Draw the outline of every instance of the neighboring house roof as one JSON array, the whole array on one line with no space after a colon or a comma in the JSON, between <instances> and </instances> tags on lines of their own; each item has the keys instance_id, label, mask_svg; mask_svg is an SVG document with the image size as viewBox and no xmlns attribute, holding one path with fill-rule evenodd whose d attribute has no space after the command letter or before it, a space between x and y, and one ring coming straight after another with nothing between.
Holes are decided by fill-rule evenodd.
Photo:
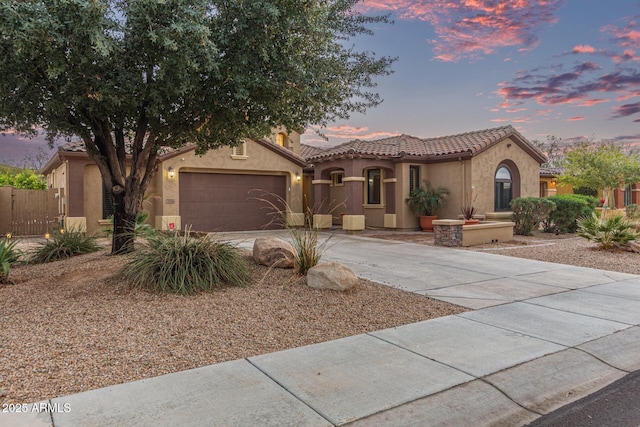
<instances>
[{"instance_id":1,"label":"neighboring house roof","mask_svg":"<svg viewBox=\"0 0 640 427\"><path fill-rule=\"evenodd\" d=\"M418 158L435 161L452 157L470 157L478 154L493 145L507 138L511 138L533 157L541 163L546 162L546 156L542 152L511 126L505 126L453 135L431 138L419 138L404 134L382 139L370 141L356 140L339 145L306 157L308 161L320 161L354 155L362 157L380 157L393 159Z\"/></svg>"},{"instance_id":2,"label":"neighboring house roof","mask_svg":"<svg viewBox=\"0 0 640 427\"><path fill-rule=\"evenodd\" d=\"M541 167L540 170L540 176L549 177L554 177L559 175L562 174L562 168L554 167Z\"/></svg>"}]
</instances>

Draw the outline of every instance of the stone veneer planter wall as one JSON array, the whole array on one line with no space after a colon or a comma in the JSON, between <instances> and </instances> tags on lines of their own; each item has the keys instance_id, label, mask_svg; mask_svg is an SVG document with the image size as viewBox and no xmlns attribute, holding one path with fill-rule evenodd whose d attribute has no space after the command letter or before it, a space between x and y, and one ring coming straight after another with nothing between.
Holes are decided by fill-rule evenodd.
<instances>
[{"instance_id":1,"label":"stone veneer planter wall","mask_svg":"<svg viewBox=\"0 0 640 427\"><path fill-rule=\"evenodd\" d=\"M457 247L463 247L478 245L488 243L505 242L513 240L513 228L516 223L510 222L486 222L475 225L464 225L464 221L460 220L437 220L433 222L434 226L434 246Z\"/></svg>"}]
</instances>

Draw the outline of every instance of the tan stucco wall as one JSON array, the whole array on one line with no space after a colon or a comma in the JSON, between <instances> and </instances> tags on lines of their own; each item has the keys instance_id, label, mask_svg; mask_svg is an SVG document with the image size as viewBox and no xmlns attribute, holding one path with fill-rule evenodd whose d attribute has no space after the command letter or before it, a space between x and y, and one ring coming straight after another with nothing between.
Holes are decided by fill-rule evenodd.
<instances>
[{"instance_id":1,"label":"tan stucco wall","mask_svg":"<svg viewBox=\"0 0 640 427\"><path fill-rule=\"evenodd\" d=\"M266 138L275 144L277 136L280 132L286 135L285 142L285 148L286 148L299 155L301 151L300 134L296 132L287 133L286 128L278 128L273 131L271 135Z\"/></svg>"},{"instance_id":2,"label":"tan stucco wall","mask_svg":"<svg viewBox=\"0 0 640 427\"><path fill-rule=\"evenodd\" d=\"M101 173L96 165L86 165L84 172L84 207L86 222L87 233L97 233L101 231L103 226L99 222L102 218L102 201L103 191Z\"/></svg>"},{"instance_id":3,"label":"tan stucco wall","mask_svg":"<svg viewBox=\"0 0 640 427\"><path fill-rule=\"evenodd\" d=\"M253 141L246 141L246 158L232 158L232 148L228 147L212 150L201 156L196 155L194 151L189 151L168 159L159 164L155 179L148 192L153 199L153 208L149 208L152 212L151 217L180 215L179 208L180 204L179 193L180 172L237 173L287 175L287 202L292 212L302 213L302 182L297 181L296 174L302 174L302 168L281 156ZM174 178L168 178L168 167L172 167L176 172Z\"/></svg>"},{"instance_id":4,"label":"tan stucco wall","mask_svg":"<svg viewBox=\"0 0 640 427\"><path fill-rule=\"evenodd\" d=\"M506 160L511 160L517 165L520 177L520 197L538 197L540 178L539 174L540 164L530 156L511 139L507 138L476 156L472 160L472 184L478 194L477 209L478 214L483 214L494 211L494 177L498 166Z\"/></svg>"},{"instance_id":5,"label":"tan stucco wall","mask_svg":"<svg viewBox=\"0 0 640 427\"><path fill-rule=\"evenodd\" d=\"M471 162L468 160L454 160L454 161L442 163L436 163L427 165L427 177L433 187L443 187L449 190L450 194L447 198L444 207L434 213L441 219L457 219L465 199L465 195L472 191L471 172Z\"/></svg>"}]
</instances>

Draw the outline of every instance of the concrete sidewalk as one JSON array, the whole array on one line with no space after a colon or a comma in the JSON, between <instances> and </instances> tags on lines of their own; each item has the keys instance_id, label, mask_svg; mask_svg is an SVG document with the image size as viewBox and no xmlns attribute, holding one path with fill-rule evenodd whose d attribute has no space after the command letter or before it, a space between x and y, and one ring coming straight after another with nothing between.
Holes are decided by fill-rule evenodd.
<instances>
[{"instance_id":1,"label":"concrete sidewalk","mask_svg":"<svg viewBox=\"0 0 640 427\"><path fill-rule=\"evenodd\" d=\"M0 425L109 426L119 425L258 426L320 426L347 425L396 426L523 425L566 404L575 401L640 368L640 276L540 262L469 251L440 248L355 236L334 236L323 259L340 261L350 266L360 277L474 309L468 312L381 331L210 366L58 398L46 402L41 413L0 414ZM229 235L248 248L259 233Z\"/></svg>"}]
</instances>

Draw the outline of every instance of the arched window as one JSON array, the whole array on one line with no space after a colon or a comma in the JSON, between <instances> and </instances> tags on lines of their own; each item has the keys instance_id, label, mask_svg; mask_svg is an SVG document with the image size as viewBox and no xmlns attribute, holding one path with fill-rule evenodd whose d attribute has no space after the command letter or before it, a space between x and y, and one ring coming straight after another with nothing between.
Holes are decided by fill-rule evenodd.
<instances>
[{"instance_id":1,"label":"arched window","mask_svg":"<svg viewBox=\"0 0 640 427\"><path fill-rule=\"evenodd\" d=\"M510 210L509 204L513 197L513 181L511 172L508 167L504 165L500 165L497 170L495 176L495 200L494 207L495 211L506 211Z\"/></svg>"}]
</instances>

